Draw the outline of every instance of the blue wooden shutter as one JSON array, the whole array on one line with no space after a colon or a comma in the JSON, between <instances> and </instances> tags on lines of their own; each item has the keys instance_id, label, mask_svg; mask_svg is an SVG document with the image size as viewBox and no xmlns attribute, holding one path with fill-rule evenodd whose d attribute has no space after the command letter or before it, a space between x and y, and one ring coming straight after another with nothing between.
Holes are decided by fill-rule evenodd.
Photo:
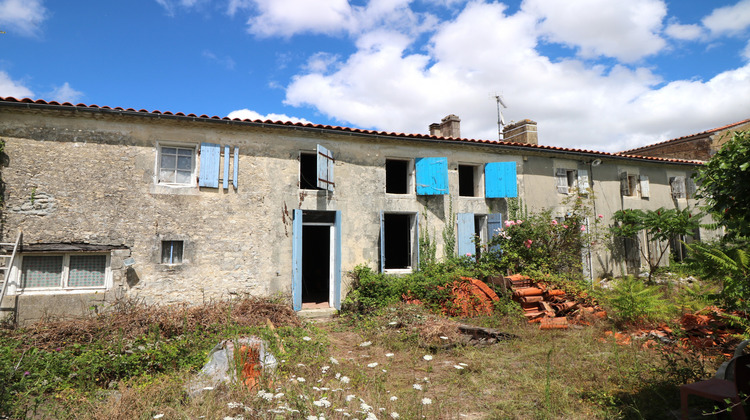
<instances>
[{"instance_id":1,"label":"blue wooden shutter","mask_svg":"<svg viewBox=\"0 0 750 420\"><path fill-rule=\"evenodd\" d=\"M219 188L219 176L220 160L221 146L217 144L207 143L201 143L200 169L199 178L199 187Z\"/></svg>"},{"instance_id":2,"label":"blue wooden shutter","mask_svg":"<svg viewBox=\"0 0 750 420\"><path fill-rule=\"evenodd\" d=\"M235 190L237 189L238 185L238 167L239 151L238 147L235 147L234 150L233 174L233 186Z\"/></svg>"},{"instance_id":3,"label":"blue wooden shutter","mask_svg":"<svg viewBox=\"0 0 750 420\"><path fill-rule=\"evenodd\" d=\"M228 189L229 167L230 155L230 148L227 144L224 147L224 160L223 183L223 189L226 190Z\"/></svg>"},{"instance_id":4,"label":"blue wooden shutter","mask_svg":"<svg viewBox=\"0 0 750 420\"><path fill-rule=\"evenodd\" d=\"M503 223L502 214L498 213L493 214L489 214L487 217L487 222L488 236L490 239L500 234L503 227ZM490 248L491 251L498 251L500 250L498 246Z\"/></svg>"},{"instance_id":5,"label":"blue wooden shutter","mask_svg":"<svg viewBox=\"0 0 750 420\"><path fill-rule=\"evenodd\" d=\"M293 212L293 233L292 237L293 241L292 256L292 287L293 309L298 312L302 307L302 230L302 210L296 209Z\"/></svg>"},{"instance_id":6,"label":"blue wooden shutter","mask_svg":"<svg viewBox=\"0 0 750 420\"><path fill-rule=\"evenodd\" d=\"M414 271L418 270L419 268L420 255L419 250L419 212L414 215L414 232L412 246L413 251L414 249L413 267Z\"/></svg>"},{"instance_id":7,"label":"blue wooden shutter","mask_svg":"<svg viewBox=\"0 0 750 420\"><path fill-rule=\"evenodd\" d=\"M384 213L382 210L380 213L380 272L385 272L385 234L384 217Z\"/></svg>"},{"instance_id":8,"label":"blue wooden shutter","mask_svg":"<svg viewBox=\"0 0 750 420\"><path fill-rule=\"evenodd\" d=\"M488 198L517 197L516 162L492 162L485 165L485 196Z\"/></svg>"},{"instance_id":9,"label":"blue wooden shutter","mask_svg":"<svg viewBox=\"0 0 750 420\"><path fill-rule=\"evenodd\" d=\"M458 241L457 239L458 255L460 256L469 255L474 256L476 247L473 240L475 233L475 228L474 213L458 213L456 216Z\"/></svg>"},{"instance_id":10,"label":"blue wooden shutter","mask_svg":"<svg viewBox=\"0 0 750 420\"><path fill-rule=\"evenodd\" d=\"M335 186L334 177L334 159L332 153L327 149L321 145L317 145L317 180L316 184L317 188L324 189L324 190L333 191Z\"/></svg>"},{"instance_id":11,"label":"blue wooden shutter","mask_svg":"<svg viewBox=\"0 0 750 420\"><path fill-rule=\"evenodd\" d=\"M335 243L334 248L335 255L334 258L334 305L335 309L340 310L341 308L341 262L342 258L341 251L341 239L342 235L341 230L341 211L337 210L335 213L334 238Z\"/></svg>"},{"instance_id":12,"label":"blue wooden shutter","mask_svg":"<svg viewBox=\"0 0 750 420\"><path fill-rule=\"evenodd\" d=\"M417 195L449 195L448 178L448 165L446 157L429 157L427 158L415 158L416 176L416 191Z\"/></svg>"}]
</instances>

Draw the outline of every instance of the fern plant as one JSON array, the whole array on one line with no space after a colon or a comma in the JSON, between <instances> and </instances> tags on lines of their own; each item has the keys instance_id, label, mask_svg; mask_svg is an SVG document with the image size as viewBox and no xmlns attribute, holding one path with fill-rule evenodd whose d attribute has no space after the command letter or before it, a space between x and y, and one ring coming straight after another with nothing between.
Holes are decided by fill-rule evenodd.
<instances>
[{"instance_id":1,"label":"fern plant","mask_svg":"<svg viewBox=\"0 0 750 420\"><path fill-rule=\"evenodd\" d=\"M646 285L638 279L631 276L621 278L610 293L609 298L609 302L614 312L614 316L618 321L629 324L654 323L667 320L673 311L673 307L663 296L658 287Z\"/></svg>"},{"instance_id":2,"label":"fern plant","mask_svg":"<svg viewBox=\"0 0 750 420\"><path fill-rule=\"evenodd\" d=\"M750 297L750 248L728 247L717 244L695 242L686 246L691 253L690 264L700 273L703 278L719 280L722 284L722 289L719 296L724 308L747 310Z\"/></svg>"}]
</instances>

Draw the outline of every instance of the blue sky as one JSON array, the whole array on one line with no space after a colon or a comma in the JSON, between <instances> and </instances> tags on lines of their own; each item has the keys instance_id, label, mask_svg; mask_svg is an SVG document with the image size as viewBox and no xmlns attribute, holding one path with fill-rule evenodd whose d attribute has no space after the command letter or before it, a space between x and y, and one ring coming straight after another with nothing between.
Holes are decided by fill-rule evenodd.
<instances>
[{"instance_id":1,"label":"blue sky","mask_svg":"<svg viewBox=\"0 0 750 420\"><path fill-rule=\"evenodd\" d=\"M0 73L0 95L142 109L249 118L302 121L399 132L428 133L428 125L451 113L461 116L463 138L497 139L497 118L494 94L501 94L509 108L502 110L507 122L528 118L538 122L540 144L607 151L617 151L694 133L750 118L750 0L569 0L477 1L449 0L177 0L101 1L0 0Z\"/></svg>"}]
</instances>

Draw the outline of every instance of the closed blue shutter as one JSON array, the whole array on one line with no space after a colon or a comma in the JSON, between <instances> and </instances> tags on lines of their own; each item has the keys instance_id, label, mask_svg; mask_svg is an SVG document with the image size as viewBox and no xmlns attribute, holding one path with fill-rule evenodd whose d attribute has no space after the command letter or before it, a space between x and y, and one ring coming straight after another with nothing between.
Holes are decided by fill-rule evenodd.
<instances>
[{"instance_id":1,"label":"closed blue shutter","mask_svg":"<svg viewBox=\"0 0 750 420\"><path fill-rule=\"evenodd\" d=\"M413 268L415 272L419 269L420 253L419 240L420 236L419 235L419 212L414 215L415 219L414 222L415 226L414 231L414 235L412 245L412 249L414 250L415 256L413 263L414 264Z\"/></svg>"},{"instance_id":2,"label":"closed blue shutter","mask_svg":"<svg viewBox=\"0 0 750 420\"><path fill-rule=\"evenodd\" d=\"M238 147L235 147L234 150L233 174L233 186L235 190L237 189L238 185L238 167L239 151Z\"/></svg>"},{"instance_id":3,"label":"closed blue shutter","mask_svg":"<svg viewBox=\"0 0 750 420\"><path fill-rule=\"evenodd\" d=\"M427 158L415 158L416 176L416 191L417 195L449 195L448 180L448 165L446 157L429 157Z\"/></svg>"},{"instance_id":4,"label":"closed blue shutter","mask_svg":"<svg viewBox=\"0 0 750 420\"><path fill-rule=\"evenodd\" d=\"M199 178L199 187L219 188L219 178L220 158L221 148L219 144L201 143L200 169Z\"/></svg>"},{"instance_id":5,"label":"closed blue shutter","mask_svg":"<svg viewBox=\"0 0 750 420\"><path fill-rule=\"evenodd\" d=\"M474 213L458 213L456 216L458 241L457 239L458 255L461 256L467 255L474 256L476 247L473 240L475 233Z\"/></svg>"},{"instance_id":6,"label":"closed blue shutter","mask_svg":"<svg viewBox=\"0 0 750 420\"><path fill-rule=\"evenodd\" d=\"M384 213L382 210L380 213L380 272L385 272L385 232L384 217Z\"/></svg>"},{"instance_id":7,"label":"closed blue shutter","mask_svg":"<svg viewBox=\"0 0 750 420\"><path fill-rule=\"evenodd\" d=\"M485 194L487 198L517 197L516 162L492 162L485 165Z\"/></svg>"},{"instance_id":8,"label":"closed blue shutter","mask_svg":"<svg viewBox=\"0 0 750 420\"><path fill-rule=\"evenodd\" d=\"M225 145L224 150L224 160L223 183L223 189L226 190L228 189L229 167L230 157L230 147L227 145Z\"/></svg>"},{"instance_id":9,"label":"closed blue shutter","mask_svg":"<svg viewBox=\"0 0 750 420\"><path fill-rule=\"evenodd\" d=\"M293 259L292 276L292 287L293 309L298 312L302 307L302 231L302 210L296 209L293 212L293 244L292 255Z\"/></svg>"},{"instance_id":10,"label":"closed blue shutter","mask_svg":"<svg viewBox=\"0 0 750 420\"><path fill-rule=\"evenodd\" d=\"M487 217L487 223L488 235L490 239L500 234L503 227L503 223L502 214L498 213L493 214L489 214ZM500 251L499 246L495 246L491 248L490 247L490 251Z\"/></svg>"},{"instance_id":11,"label":"closed blue shutter","mask_svg":"<svg viewBox=\"0 0 750 420\"><path fill-rule=\"evenodd\" d=\"M341 251L341 239L342 235L341 230L341 211L335 211L334 239L335 243L334 248L335 252L334 261L334 309L341 310L341 262L342 258Z\"/></svg>"}]
</instances>

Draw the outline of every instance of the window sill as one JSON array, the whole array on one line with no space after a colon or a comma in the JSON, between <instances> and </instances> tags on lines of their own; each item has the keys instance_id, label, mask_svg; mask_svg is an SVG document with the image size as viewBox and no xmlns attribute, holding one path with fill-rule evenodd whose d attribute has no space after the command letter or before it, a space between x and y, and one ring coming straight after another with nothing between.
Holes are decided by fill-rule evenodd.
<instances>
[{"instance_id":1,"label":"window sill","mask_svg":"<svg viewBox=\"0 0 750 420\"><path fill-rule=\"evenodd\" d=\"M151 184L149 193L157 195L199 195L199 188L194 185L178 185L156 184Z\"/></svg>"},{"instance_id":2,"label":"window sill","mask_svg":"<svg viewBox=\"0 0 750 420\"><path fill-rule=\"evenodd\" d=\"M106 287L98 287L96 288L77 288L73 289L69 288L68 289L56 288L34 289L27 289L17 290L13 293L8 293L8 296L37 295L49 295L72 294L88 294L104 292L108 290Z\"/></svg>"},{"instance_id":3,"label":"window sill","mask_svg":"<svg viewBox=\"0 0 750 420\"><path fill-rule=\"evenodd\" d=\"M383 274L401 275L406 274L410 274L414 271L413 270L412 268L406 268L402 269L385 269L383 270Z\"/></svg>"}]
</instances>

